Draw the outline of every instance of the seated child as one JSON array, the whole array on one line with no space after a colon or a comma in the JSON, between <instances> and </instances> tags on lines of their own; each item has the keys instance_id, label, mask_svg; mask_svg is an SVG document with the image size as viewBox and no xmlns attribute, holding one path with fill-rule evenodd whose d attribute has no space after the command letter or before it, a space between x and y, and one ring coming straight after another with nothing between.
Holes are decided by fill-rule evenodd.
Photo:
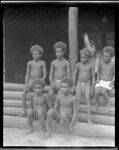
<instances>
[{"instance_id":1,"label":"seated child","mask_svg":"<svg viewBox=\"0 0 119 150\"><path fill-rule=\"evenodd\" d=\"M73 96L70 92L71 87L72 89L73 82L70 78L66 77L63 80L62 78L62 82L61 91L60 89L59 93L56 98L55 105L53 109L52 108L48 111L47 118L47 128L48 130L44 138L46 138L50 136L52 131L51 132L52 128L52 124L53 120L59 121L60 123L61 119L64 124L67 130L68 135L69 134L76 120L78 115L77 114L77 102L75 96Z\"/></svg>"},{"instance_id":2,"label":"seated child","mask_svg":"<svg viewBox=\"0 0 119 150\"><path fill-rule=\"evenodd\" d=\"M64 57L64 55L67 49L67 45L64 43L60 41L58 43L57 41L54 45L54 48L57 59L56 58L53 62L52 60L50 70L49 80L51 84L49 88L49 91L47 96L50 103L50 107L52 107L53 109L54 105L54 93L56 94L60 88L61 84L61 80L65 77L68 76L69 78L70 74L69 63Z\"/></svg>"},{"instance_id":3,"label":"seated child","mask_svg":"<svg viewBox=\"0 0 119 150\"><path fill-rule=\"evenodd\" d=\"M38 45L33 45L30 49L30 53L32 54L33 60L29 61L27 64L27 70L25 80L25 87L23 91L22 103L23 107L23 112L20 116L19 114L19 117L25 117L27 115L26 112L26 104L27 96L28 92L32 91L32 85L33 85L32 83L35 78L42 78L44 81L46 77L46 66L45 62L40 59L40 57L42 57L43 52L43 48Z\"/></svg>"},{"instance_id":4,"label":"seated child","mask_svg":"<svg viewBox=\"0 0 119 150\"><path fill-rule=\"evenodd\" d=\"M83 48L80 52L80 56L81 62L77 63L76 66L73 78L75 93L76 91L76 96L78 103L79 105L80 103L82 95L86 96L85 97L86 103L87 103L87 107L88 123L91 124L92 124L91 119L91 114L90 116L91 110L91 92L93 91L93 87L95 79L94 72L94 67L91 61L90 61L92 57L92 52L91 54L90 50ZM81 105L77 106L79 107ZM92 81L92 85L91 83Z\"/></svg>"},{"instance_id":5,"label":"seated child","mask_svg":"<svg viewBox=\"0 0 119 150\"><path fill-rule=\"evenodd\" d=\"M97 81L95 85L95 95L96 103L94 111L96 111L99 106L99 102L98 102L100 94L101 95L103 96L105 100L107 105L106 110L107 111L109 111L108 99L109 97L108 95L110 90L112 90L114 86L115 76L115 63L112 61L111 60L114 54L114 48L111 46L107 46L103 48L103 52L102 59L100 63L97 77Z\"/></svg>"},{"instance_id":6,"label":"seated child","mask_svg":"<svg viewBox=\"0 0 119 150\"><path fill-rule=\"evenodd\" d=\"M32 84L34 92L35 93L29 94L29 100L30 102L28 111L27 116L29 128L29 130L27 134L31 133L32 131L33 133L33 122L34 120L38 120L40 124L40 129L42 133L45 128L45 126L44 122L47 118L46 119L47 115L48 107L47 100L43 93L43 90L45 85L44 80L40 78L37 78L32 82L33 86Z\"/></svg>"}]
</instances>

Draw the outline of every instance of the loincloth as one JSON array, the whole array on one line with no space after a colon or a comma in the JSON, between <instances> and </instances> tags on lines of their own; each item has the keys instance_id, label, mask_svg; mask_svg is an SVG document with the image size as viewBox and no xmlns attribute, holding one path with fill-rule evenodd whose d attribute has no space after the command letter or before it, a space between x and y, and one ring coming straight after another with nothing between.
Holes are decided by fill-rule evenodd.
<instances>
[{"instance_id":1,"label":"loincloth","mask_svg":"<svg viewBox=\"0 0 119 150\"><path fill-rule=\"evenodd\" d=\"M81 93L83 93L84 95L85 90L85 86L90 83L91 85L91 80L87 81L88 82L83 82L78 80L76 89L80 89L78 88L81 87Z\"/></svg>"},{"instance_id":2,"label":"loincloth","mask_svg":"<svg viewBox=\"0 0 119 150\"><path fill-rule=\"evenodd\" d=\"M54 81L51 85L51 88L55 91L57 92L60 88L61 86L61 80L59 79L54 79Z\"/></svg>"},{"instance_id":3,"label":"loincloth","mask_svg":"<svg viewBox=\"0 0 119 150\"><path fill-rule=\"evenodd\" d=\"M99 83L98 82L95 86L95 88L100 87L107 88L105 89L111 90L113 88L108 85L112 82L110 81L108 81L100 80Z\"/></svg>"}]
</instances>

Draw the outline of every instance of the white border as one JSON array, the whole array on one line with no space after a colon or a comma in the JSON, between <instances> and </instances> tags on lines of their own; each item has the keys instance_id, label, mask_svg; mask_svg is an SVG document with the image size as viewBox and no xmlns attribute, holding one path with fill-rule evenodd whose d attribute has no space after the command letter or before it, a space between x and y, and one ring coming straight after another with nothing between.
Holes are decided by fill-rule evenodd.
<instances>
[{"instance_id":1,"label":"white border","mask_svg":"<svg viewBox=\"0 0 119 150\"><path fill-rule=\"evenodd\" d=\"M119 3L119 1L1 1L1 3Z\"/></svg>"}]
</instances>

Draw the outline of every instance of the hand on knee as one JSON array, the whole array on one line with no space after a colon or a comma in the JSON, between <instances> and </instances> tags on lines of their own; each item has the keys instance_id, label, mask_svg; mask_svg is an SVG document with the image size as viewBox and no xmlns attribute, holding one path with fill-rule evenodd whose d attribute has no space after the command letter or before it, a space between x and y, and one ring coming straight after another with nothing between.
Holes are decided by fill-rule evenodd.
<instances>
[{"instance_id":1,"label":"hand on knee","mask_svg":"<svg viewBox=\"0 0 119 150\"><path fill-rule=\"evenodd\" d=\"M50 109L48 112L48 116L52 116L54 112L54 109Z\"/></svg>"}]
</instances>

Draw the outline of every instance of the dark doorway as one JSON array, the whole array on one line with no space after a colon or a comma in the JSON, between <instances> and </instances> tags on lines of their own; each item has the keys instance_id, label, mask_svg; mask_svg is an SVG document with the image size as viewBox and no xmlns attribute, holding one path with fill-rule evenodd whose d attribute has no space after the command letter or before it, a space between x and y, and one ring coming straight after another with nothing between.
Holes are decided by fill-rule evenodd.
<instances>
[{"instance_id":1,"label":"dark doorway","mask_svg":"<svg viewBox=\"0 0 119 150\"><path fill-rule=\"evenodd\" d=\"M58 41L62 41L67 43L68 44L68 12L68 7L58 6L45 6L47 5L39 6L34 5L30 6L29 5L17 6L13 6L9 5L4 8L4 13L5 35L5 58L6 80L5 82L21 83L24 83L26 71L26 65L29 60L32 59L29 50L32 45L37 44L43 47L44 51L44 54L42 58L46 63L47 67L47 77L46 82L48 85L48 80L50 65L51 61L55 59L55 54L53 48L54 43ZM65 57L67 58L68 56L68 51Z\"/></svg>"}]
</instances>

